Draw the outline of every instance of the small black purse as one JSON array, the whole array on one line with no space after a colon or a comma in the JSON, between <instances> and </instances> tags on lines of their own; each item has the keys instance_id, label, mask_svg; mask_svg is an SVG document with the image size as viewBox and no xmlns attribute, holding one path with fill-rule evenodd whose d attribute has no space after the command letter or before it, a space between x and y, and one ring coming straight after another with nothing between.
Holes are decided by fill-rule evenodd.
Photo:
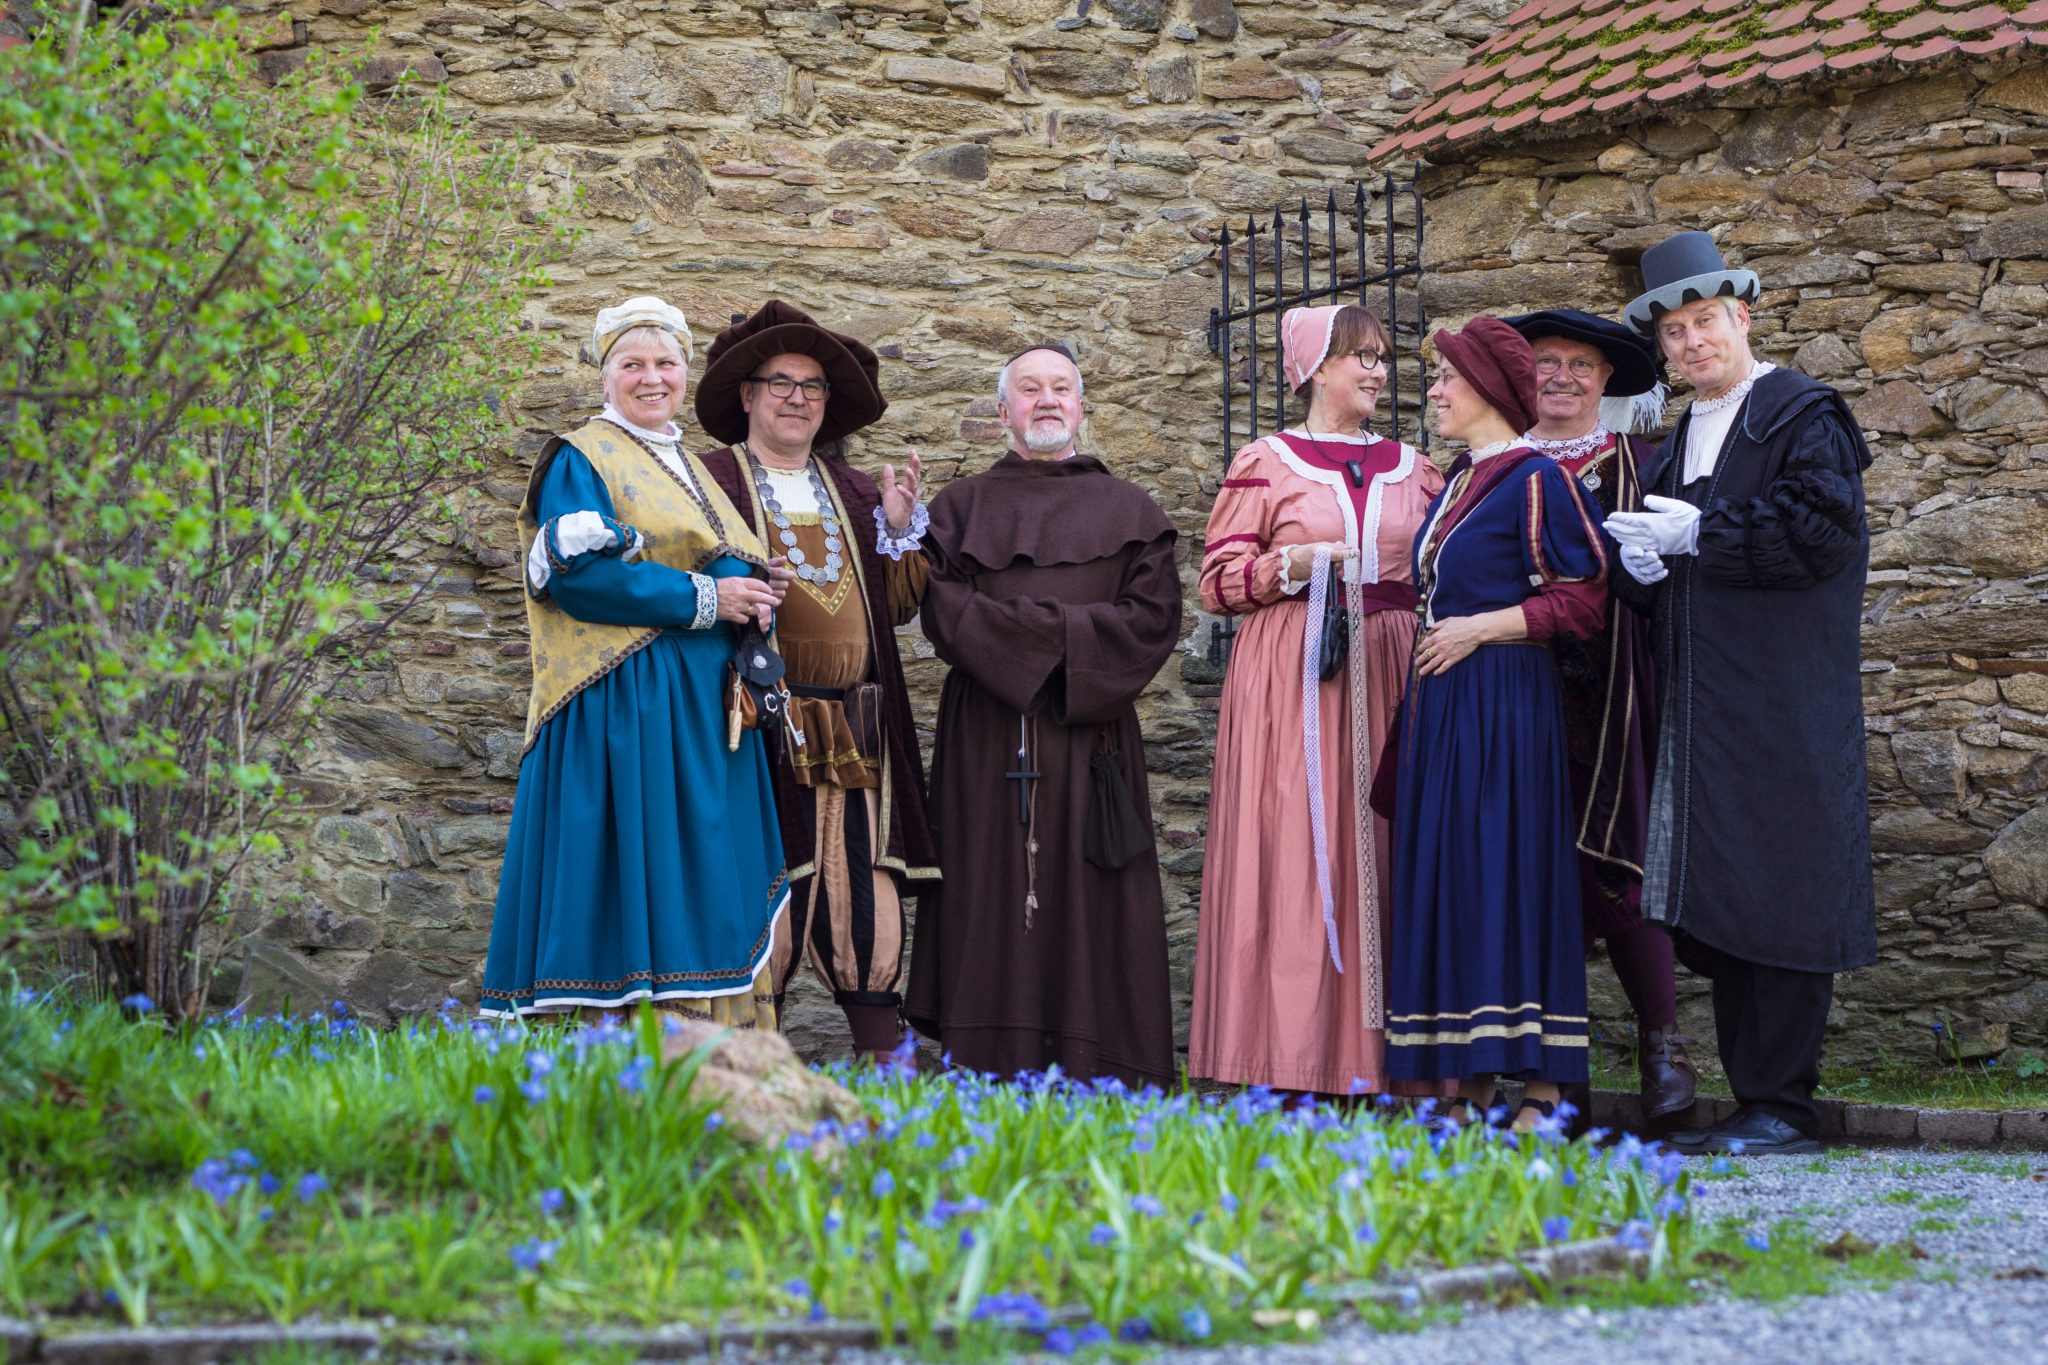
<instances>
[{"instance_id":1,"label":"small black purse","mask_svg":"<svg viewBox=\"0 0 2048 1365\"><path fill-rule=\"evenodd\" d=\"M786 665L758 625L750 623L739 631L734 657L727 670L728 750L737 751L742 729L756 728L772 730L779 725L788 725L794 745L801 747L805 740L790 720L790 695L784 680Z\"/></svg>"},{"instance_id":2,"label":"small black purse","mask_svg":"<svg viewBox=\"0 0 2048 1365\"><path fill-rule=\"evenodd\" d=\"M1333 565L1329 572L1329 583L1326 597L1318 663L1320 679L1326 681L1335 677L1345 666L1350 645L1351 619L1346 603L1344 585L1339 571Z\"/></svg>"}]
</instances>

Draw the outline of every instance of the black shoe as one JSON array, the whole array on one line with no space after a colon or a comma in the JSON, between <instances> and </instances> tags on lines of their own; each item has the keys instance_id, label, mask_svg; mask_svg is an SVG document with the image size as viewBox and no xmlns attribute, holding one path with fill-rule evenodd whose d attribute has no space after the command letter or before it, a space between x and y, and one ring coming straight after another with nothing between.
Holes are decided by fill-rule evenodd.
<instances>
[{"instance_id":1,"label":"black shoe","mask_svg":"<svg viewBox=\"0 0 2048 1365\"><path fill-rule=\"evenodd\" d=\"M1708 1128L1674 1133L1665 1141L1675 1150L1685 1154L1788 1155L1819 1153L1823 1144L1778 1117L1762 1110L1744 1110Z\"/></svg>"}]
</instances>

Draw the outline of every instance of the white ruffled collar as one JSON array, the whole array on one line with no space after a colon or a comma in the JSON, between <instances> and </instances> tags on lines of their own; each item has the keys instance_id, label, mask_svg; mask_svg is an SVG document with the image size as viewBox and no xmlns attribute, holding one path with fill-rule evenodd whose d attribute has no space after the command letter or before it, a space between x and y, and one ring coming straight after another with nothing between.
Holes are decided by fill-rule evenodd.
<instances>
[{"instance_id":1,"label":"white ruffled collar","mask_svg":"<svg viewBox=\"0 0 2048 1365\"><path fill-rule=\"evenodd\" d=\"M671 421L666 431L656 431L639 426L629 421L612 405L607 403L599 416L648 442L672 446L678 445L683 437L680 428Z\"/></svg>"}]
</instances>

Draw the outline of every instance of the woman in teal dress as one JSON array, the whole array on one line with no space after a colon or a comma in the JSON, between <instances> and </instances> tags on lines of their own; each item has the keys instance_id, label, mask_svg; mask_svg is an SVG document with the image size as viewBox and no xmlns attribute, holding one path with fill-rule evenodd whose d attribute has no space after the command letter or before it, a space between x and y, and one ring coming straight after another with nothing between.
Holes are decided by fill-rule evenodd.
<instances>
[{"instance_id":1,"label":"woman in teal dress","mask_svg":"<svg viewBox=\"0 0 2048 1365\"><path fill-rule=\"evenodd\" d=\"M644 296L600 313L590 348L602 371L606 407L598 418L548 444L536 465L521 513L534 679L523 757L482 989L483 1013L503 1017L617 1009L641 1000L728 1026L776 1027L767 969L775 919L786 902L782 850L763 745L758 731L728 732L723 682L740 622L767 622L789 579L681 442L673 418L683 401L692 341L681 312Z\"/></svg>"}]
</instances>

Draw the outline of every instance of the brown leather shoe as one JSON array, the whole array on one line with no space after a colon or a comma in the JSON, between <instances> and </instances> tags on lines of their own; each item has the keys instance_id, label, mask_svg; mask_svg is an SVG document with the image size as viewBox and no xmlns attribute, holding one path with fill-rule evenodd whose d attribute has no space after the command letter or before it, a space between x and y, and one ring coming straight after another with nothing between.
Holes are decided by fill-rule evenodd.
<instances>
[{"instance_id":1,"label":"brown leather shoe","mask_svg":"<svg viewBox=\"0 0 2048 1365\"><path fill-rule=\"evenodd\" d=\"M1695 1099L1698 1081L1697 1069L1685 1052L1683 1039L1664 1030L1642 1029L1639 1035L1639 1066L1641 1105L1645 1120L1667 1116L1690 1107Z\"/></svg>"}]
</instances>

